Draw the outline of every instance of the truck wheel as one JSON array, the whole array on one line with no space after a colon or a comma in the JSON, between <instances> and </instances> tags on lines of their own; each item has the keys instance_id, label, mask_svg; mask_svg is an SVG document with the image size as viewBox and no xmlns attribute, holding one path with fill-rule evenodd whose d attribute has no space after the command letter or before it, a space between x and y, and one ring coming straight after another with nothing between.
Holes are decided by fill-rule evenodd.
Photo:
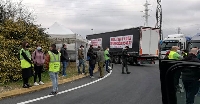
<instances>
[{"instance_id":1,"label":"truck wheel","mask_svg":"<svg viewBox=\"0 0 200 104\"><path fill-rule=\"evenodd\" d=\"M113 63L113 57L110 57L110 63Z\"/></svg>"},{"instance_id":2,"label":"truck wheel","mask_svg":"<svg viewBox=\"0 0 200 104\"><path fill-rule=\"evenodd\" d=\"M115 56L114 60L115 64L119 64L120 58L117 56Z\"/></svg>"},{"instance_id":3,"label":"truck wheel","mask_svg":"<svg viewBox=\"0 0 200 104\"><path fill-rule=\"evenodd\" d=\"M120 64L124 63L123 62L122 58L118 59L120 60Z\"/></svg>"}]
</instances>

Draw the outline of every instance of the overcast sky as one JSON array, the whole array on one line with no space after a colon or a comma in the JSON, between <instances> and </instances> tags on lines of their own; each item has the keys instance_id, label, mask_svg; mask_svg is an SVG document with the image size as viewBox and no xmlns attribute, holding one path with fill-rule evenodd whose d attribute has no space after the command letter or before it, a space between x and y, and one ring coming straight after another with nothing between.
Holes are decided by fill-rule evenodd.
<instances>
[{"instance_id":1,"label":"overcast sky","mask_svg":"<svg viewBox=\"0 0 200 104\"><path fill-rule=\"evenodd\" d=\"M127 28L135 27L144 25L144 18L142 17L144 13L140 11L144 11L144 4L146 0L23 0L23 4L31 10L35 9L33 13L37 16L37 23L42 25L42 27L49 28L55 21L62 25L83 36L94 33L98 33L117 30ZM186 34L190 36L194 35L198 32L200 32L200 0L162 0L163 18L163 22L162 26L163 32L165 36L169 34L177 33L177 28L179 27L181 28L181 32ZM149 11L150 16L149 19L149 26L155 27L156 21L156 12L157 0L147 0L151 4L148 8L152 11ZM91 29L94 29L93 33Z\"/></svg>"}]
</instances>

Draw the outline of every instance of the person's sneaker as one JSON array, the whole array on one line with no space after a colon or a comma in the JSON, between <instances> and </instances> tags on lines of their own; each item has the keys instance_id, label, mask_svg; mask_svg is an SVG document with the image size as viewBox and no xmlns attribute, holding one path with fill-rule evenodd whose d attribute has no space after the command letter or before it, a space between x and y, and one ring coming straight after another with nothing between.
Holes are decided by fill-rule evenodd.
<instances>
[{"instance_id":1,"label":"person's sneaker","mask_svg":"<svg viewBox=\"0 0 200 104\"><path fill-rule=\"evenodd\" d=\"M45 84L41 81L38 83L41 85Z\"/></svg>"},{"instance_id":2,"label":"person's sneaker","mask_svg":"<svg viewBox=\"0 0 200 104\"><path fill-rule=\"evenodd\" d=\"M28 86L25 84L24 86L23 84L23 88L29 88L29 86Z\"/></svg>"},{"instance_id":3,"label":"person's sneaker","mask_svg":"<svg viewBox=\"0 0 200 104\"><path fill-rule=\"evenodd\" d=\"M96 78L94 76L90 76L90 78Z\"/></svg>"},{"instance_id":4,"label":"person's sneaker","mask_svg":"<svg viewBox=\"0 0 200 104\"><path fill-rule=\"evenodd\" d=\"M110 70L109 69L105 71L109 72L107 73L110 73Z\"/></svg>"},{"instance_id":5,"label":"person's sneaker","mask_svg":"<svg viewBox=\"0 0 200 104\"><path fill-rule=\"evenodd\" d=\"M33 87L29 84L25 84L29 87Z\"/></svg>"},{"instance_id":6,"label":"person's sneaker","mask_svg":"<svg viewBox=\"0 0 200 104\"><path fill-rule=\"evenodd\" d=\"M103 78L105 76L99 76L99 78Z\"/></svg>"},{"instance_id":7,"label":"person's sneaker","mask_svg":"<svg viewBox=\"0 0 200 104\"><path fill-rule=\"evenodd\" d=\"M132 72L127 72L127 74L130 74Z\"/></svg>"},{"instance_id":8,"label":"person's sneaker","mask_svg":"<svg viewBox=\"0 0 200 104\"><path fill-rule=\"evenodd\" d=\"M108 66L109 70L112 70L112 67Z\"/></svg>"},{"instance_id":9,"label":"person's sneaker","mask_svg":"<svg viewBox=\"0 0 200 104\"><path fill-rule=\"evenodd\" d=\"M58 92L53 92L53 91L48 95L56 95L57 93Z\"/></svg>"},{"instance_id":10,"label":"person's sneaker","mask_svg":"<svg viewBox=\"0 0 200 104\"><path fill-rule=\"evenodd\" d=\"M124 72L122 72L122 74L127 74Z\"/></svg>"},{"instance_id":11,"label":"person's sneaker","mask_svg":"<svg viewBox=\"0 0 200 104\"><path fill-rule=\"evenodd\" d=\"M36 82L35 81L34 86L38 86L39 84Z\"/></svg>"}]
</instances>

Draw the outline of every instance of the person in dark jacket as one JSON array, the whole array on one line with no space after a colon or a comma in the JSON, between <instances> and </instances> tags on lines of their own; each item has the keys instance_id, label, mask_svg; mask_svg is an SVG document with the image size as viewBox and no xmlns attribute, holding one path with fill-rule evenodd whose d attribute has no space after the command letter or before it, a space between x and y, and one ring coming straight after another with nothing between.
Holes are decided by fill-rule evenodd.
<instances>
[{"instance_id":1,"label":"person in dark jacket","mask_svg":"<svg viewBox=\"0 0 200 104\"><path fill-rule=\"evenodd\" d=\"M61 55L61 60L63 68L62 69L62 74L63 76L67 76L66 71L67 66L69 59L67 49L67 45L65 44L64 43L60 51Z\"/></svg>"},{"instance_id":2,"label":"person in dark jacket","mask_svg":"<svg viewBox=\"0 0 200 104\"><path fill-rule=\"evenodd\" d=\"M78 69L78 74L81 74L80 68L82 64L83 67L82 72L82 74L86 74L85 71L85 65L84 58L84 54L83 49L84 51L84 46L82 44L78 50L78 58L79 62Z\"/></svg>"},{"instance_id":3,"label":"person in dark jacket","mask_svg":"<svg viewBox=\"0 0 200 104\"><path fill-rule=\"evenodd\" d=\"M89 68L90 78L94 78L93 73L93 71L95 67L97 54L93 51L93 45L90 45L90 47L87 54L90 58L89 61Z\"/></svg>"},{"instance_id":4,"label":"person in dark jacket","mask_svg":"<svg viewBox=\"0 0 200 104\"><path fill-rule=\"evenodd\" d=\"M123 48L122 55L122 74L125 74L124 70L124 66L126 69L126 73L129 74L131 73L128 71L127 59L129 56L128 51L129 47L127 45L124 50Z\"/></svg>"},{"instance_id":5,"label":"person in dark jacket","mask_svg":"<svg viewBox=\"0 0 200 104\"><path fill-rule=\"evenodd\" d=\"M194 71L194 69L184 68L182 71L182 80L186 93L186 104L194 104L195 95L198 93L199 87L200 72L199 69L195 69ZM197 59L197 50L199 49L195 48L192 48L190 52L183 60L193 62L199 62L200 64L200 60Z\"/></svg>"}]
</instances>

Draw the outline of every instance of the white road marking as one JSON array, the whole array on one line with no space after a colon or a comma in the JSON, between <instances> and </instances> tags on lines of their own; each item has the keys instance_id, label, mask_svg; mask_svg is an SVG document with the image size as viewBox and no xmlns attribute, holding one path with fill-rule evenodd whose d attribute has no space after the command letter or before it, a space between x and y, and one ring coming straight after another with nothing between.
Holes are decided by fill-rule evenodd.
<instances>
[{"instance_id":1,"label":"white road marking","mask_svg":"<svg viewBox=\"0 0 200 104\"><path fill-rule=\"evenodd\" d=\"M112 71L111 69L110 73L109 73L102 78L96 80L85 84L83 85L79 85L81 86L76 87L66 90L59 92L56 94L58 95L69 92L74 90L79 89L84 87L95 83L102 80L111 75ZM26 104L34 102L48 98L55 96L53 95L49 95L41 97L26 101L18 103L16 104Z\"/></svg>"}]
</instances>

